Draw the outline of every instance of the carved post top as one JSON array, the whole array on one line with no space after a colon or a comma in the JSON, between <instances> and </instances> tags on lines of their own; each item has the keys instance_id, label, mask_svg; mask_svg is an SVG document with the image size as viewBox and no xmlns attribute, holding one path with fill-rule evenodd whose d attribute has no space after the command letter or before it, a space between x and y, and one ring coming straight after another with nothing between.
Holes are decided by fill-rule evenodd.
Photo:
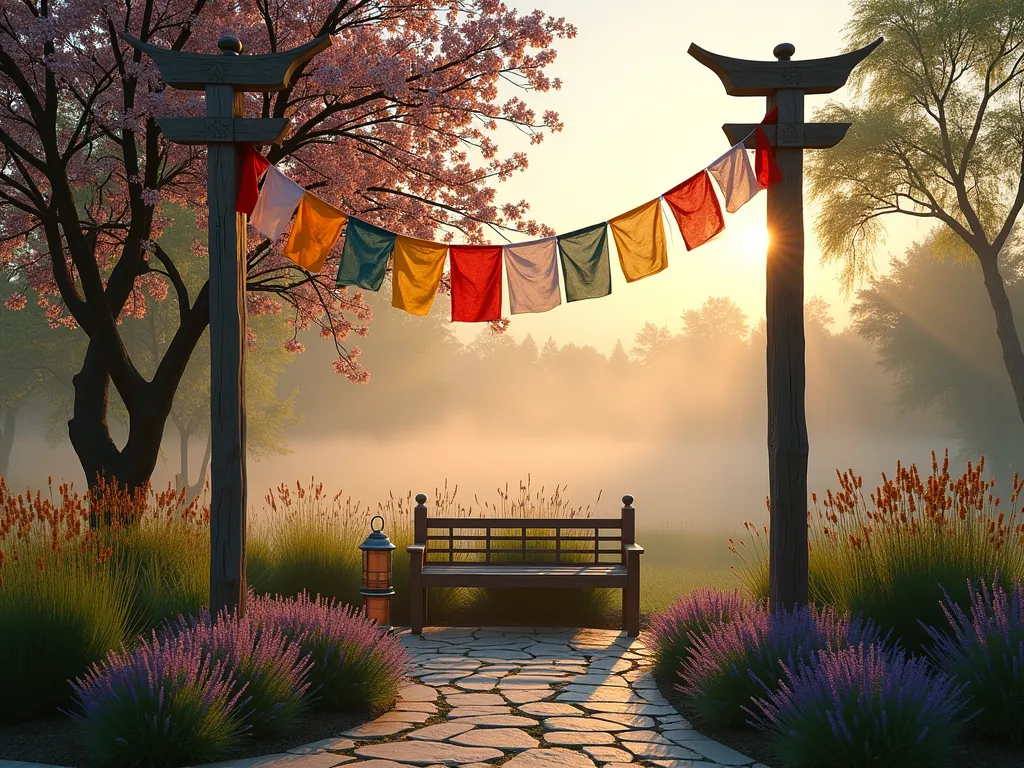
<instances>
[{"instance_id":1,"label":"carved post top","mask_svg":"<svg viewBox=\"0 0 1024 768\"><path fill-rule=\"evenodd\" d=\"M858 50L834 57L796 61L790 60L796 48L790 43L783 43L775 47L774 54L779 61L762 61L737 59L710 52L691 42L688 53L718 75L730 96L770 96L780 90L800 90L808 94L820 94L833 92L845 85L853 69L884 41L881 37L872 43Z\"/></svg>"},{"instance_id":2,"label":"carved post top","mask_svg":"<svg viewBox=\"0 0 1024 768\"><path fill-rule=\"evenodd\" d=\"M222 36L218 42L221 54L203 54L171 50L138 40L122 31L120 37L133 46L149 55L157 65L161 76L166 84L179 89L204 90L207 85L227 85L238 91L281 91L289 85L292 77L299 66L332 44L331 36L323 36L291 50L275 53L241 57L242 43L231 35Z\"/></svg>"}]
</instances>

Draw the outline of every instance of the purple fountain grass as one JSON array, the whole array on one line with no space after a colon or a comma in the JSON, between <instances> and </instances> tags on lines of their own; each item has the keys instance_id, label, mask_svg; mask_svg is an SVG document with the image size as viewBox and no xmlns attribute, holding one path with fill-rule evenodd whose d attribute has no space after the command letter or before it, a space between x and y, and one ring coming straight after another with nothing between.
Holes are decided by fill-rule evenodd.
<instances>
[{"instance_id":1,"label":"purple fountain grass","mask_svg":"<svg viewBox=\"0 0 1024 768\"><path fill-rule=\"evenodd\" d=\"M946 633L935 628L926 628L933 643L929 655L935 666L967 685L967 691L983 714L972 723L974 728L984 733L1008 739L1012 745L1019 746L1024 740L1024 591L1020 581L1014 582L1010 595L1000 586L998 573L991 588L983 580L978 590L969 580L970 616L947 593L942 607L950 626Z\"/></svg>"},{"instance_id":2,"label":"purple fountain grass","mask_svg":"<svg viewBox=\"0 0 1024 768\"><path fill-rule=\"evenodd\" d=\"M869 768L898 765L902 768L942 768L957 762L957 744L967 720L964 686L946 674L934 672L922 657L909 658L900 650L861 643L854 647L817 652L807 663L783 666L784 678L776 686L764 685L762 692L745 711L751 716L751 722L771 738L779 768L816 768L825 764L833 768Z\"/></svg>"},{"instance_id":3,"label":"purple fountain grass","mask_svg":"<svg viewBox=\"0 0 1024 768\"><path fill-rule=\"evenodd\" d=\"M701 588L678 598L668 609L652 616L646 636L648 644L655 656L657 671L662 674L675 672L686 657L692 644L692 636L699 636L722 624L726 623L745 610L754 608L755 604L745 599L739 590L725 591L707 588Z\"/></svg>"},{"instance_id":4,"label":"purple fountain grass","mask_svg":"<svg viewBox=\"0 0 1024 768\"><path fill-rule=\"evenodd\" d=\"M410 663L408 654L397 638L384 633L358 609L318 597L313 599L304 593L297 597L285 599L254 596L250 600L249 615L257 625L276 628L286 637L294 641L313 662L311 679L320 707L333 710L357 710L382 711L392 706Z\"/></svg>"},{"instance_id":5,"label":"purple fountain grass","mask_svg":"<svg viewBox=\"0 0 1024 768\"><path fill-rule=\"evenodd\" d=\"M154 633L149 639L140 641L135 650L112 652L105 661L93 666L80 680L72 683L76 708L72 715L82 728L87 752L94 765L122 768L153 766L159 768L218 760L230 755L250 729L242 712L248 705L245 687L234 687L226 662L195 652L193 638L188 635L167 635L159 637Z\"/></svg>"},{"instance_id":6,"label":"purple fountain grass","mask_svg":"<svg viewBox=\"0 0 1024 768\"><path fill-rule=\"evenodd\" d=\"M791 612L784 611L773 613L762 605L735 615L732 621L711 628L707 633L692 636L692 644L678 674L682 681L677 687L687 697L696 719L713 726L734 726L743 724L745 716L742 708L763 691L762 683L771 687L782 677L784 661L791 665L810 662L816 652L825 649L837 650L861 643L879 642L879 630L873 623L850 618L848 614L839 614L832 608L803 607Z\"/></svg>"}]
</instances>

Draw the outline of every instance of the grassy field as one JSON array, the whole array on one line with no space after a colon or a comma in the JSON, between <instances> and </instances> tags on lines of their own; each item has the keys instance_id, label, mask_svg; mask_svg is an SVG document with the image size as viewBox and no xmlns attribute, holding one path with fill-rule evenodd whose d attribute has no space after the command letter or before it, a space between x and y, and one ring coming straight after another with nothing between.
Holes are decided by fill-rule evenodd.
<instances>
[{"instance_id":1,"label":"grassy field","mask_svg":"<svg viewBox=\"0 0 1024 768\"><path fill-rule=\"evenodd\" d=\"M651 528L638 531L637 540L646 549L641 561L641 612L646 613L665 609L679 596L700 587L730 589L740 586L732 567L739 559L728 551L728 533L690 532L678 529Z\"/></svg>"}]
</instances>

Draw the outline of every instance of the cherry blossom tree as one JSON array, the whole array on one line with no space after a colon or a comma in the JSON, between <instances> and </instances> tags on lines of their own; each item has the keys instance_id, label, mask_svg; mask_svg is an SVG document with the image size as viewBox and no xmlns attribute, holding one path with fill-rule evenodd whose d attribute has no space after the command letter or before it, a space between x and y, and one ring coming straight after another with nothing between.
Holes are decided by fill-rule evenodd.
<instances>
[{"instance_id":1,"label":"cherry blossom tree","mask_svg":"<svg viewBox=\"0 0 1024 768\"><path fill-rule=\"evenodd\" d=\"M165 89L152 62L120 40L119 31L172 49L211 52L221 32L235 33L250 54L286 50L319 35L334 35L334 45L301 68L287 90L247 96L247 114L291 118L291 132L267 158L328 201L389 229L413 235L478 241L505 228L545 235L551 231L528 219L527 203L498 205L493 184L528 166L524 151L501 155L494 138L500 125L518 128L532 144L561 127L557 113L536 114L526 101L529 93L560 87L546 72L555 57L552 42L576 35L572 25L538 11L521 15L495 0L311 0L300 4L283 0L5 0L0 5L0 263L23 289L5 298L8 311L37 300L52 326L75 326L88 336L88 348L74 381L74 411L67 430L90 483L103 476L137 488L151 477L176 389L209 319L208 284L192 291L181 278L183 260L205 257L205 243L171 247L159 237L166 224L165 202L205 210L205 150L165 143L156 122L159 117L203 115L202 93ZM283 259L278 245L263 241L248 252L249 314L287 313L296 335L287 346L299 352L298 332L313 327L337 347L336 370L356 383L368 380L353 338L367 334L371 311L359 293L333 287L338 250L319 274L309 274ZM151 378L141 374L119 333L122 319L143 316L152 301L175 301L179 324ZM128 410L129 431L123 446L115 443L107 426L107 406L111 382Z\"/></svg>"}]
</instances>

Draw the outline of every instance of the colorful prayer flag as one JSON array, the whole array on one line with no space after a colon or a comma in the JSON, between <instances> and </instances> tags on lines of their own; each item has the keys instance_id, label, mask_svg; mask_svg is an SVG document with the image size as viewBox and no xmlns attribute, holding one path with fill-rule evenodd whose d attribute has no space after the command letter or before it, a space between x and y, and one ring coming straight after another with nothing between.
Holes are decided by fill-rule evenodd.
<instances>
[{"instance_id":1,"label":"colorful prayer flag","mask_svg":"<svg viewBox=\"0 0 1024 768\"><path fill-rule=\"evenodd\" d=\"M419 316L427 315L434 300L437 288L441 278L448 249L447 245L398 235L395 243L392 286L393 290L392 306Z\"/></svg>"},{"instance_id":2,"label":"colorful prayer flag","mask_svg":"<svg viewBox=\"0 0 1024 768\"><path fill-rule=\"evenodd\" d=\"M601 223L556 237L560 254L567 302L603 297L611 293L610 266L606 223Z\"/></svg>"},{"instance_id":3,"label":"colorful prayer flag","mask_svg":"<svg viewBox=\"0 0 1024 768\"><path fill-rule=\"evenodd\" d=\"M658 198L612 219L608 222L614 237L622 270L627 282L632 282L657 273L664 270L668 265L667 249L659 202Z\"/></svg>"},{"instance_id":4,"label":"colorful prayer flag","mask_svg":"<svg viewBox=\"0 0 1024 768\"><path fill-rule=\"evenodd\" d=\"M556 239L552 237L536 241L504 246L504 258L506 267L511 314L545 312L561 304L559 286Z\"/></svg>"},{"instance_id":5,"label":"colorful prayer flag","mask_svg":"<svg viewBox=\"0 0 1024 768\"><path fill-rule=\"evenodd\" d=\"M273 165L267 169L264 183L250 220L250 224L263 235L273 241L277 241L286 229L295 210L305 193L304 189L282 173Z\"/></svg>"},{"instance_id":6,"label":"colorful prayer flag","mask_svg":"<svg viewBox=\"0 0 1024 768\"><path fill-rule=\"evenodd\" d=\"M397 235L350 215L348 221L345 243L336 280L337 286L352 285L368 290L378 291L385 277L388 261L393 252Z\"/></svg>"},{"instance_id":7,"label":"colorful prayer flag","mask_svg":"<svg viewBox=\"0 0 1024 768\"><path fill-rule=\"evenodd\" d=\"M265 157L254 149L252 145L247 145L243 155L241 175L238 194L236 201L236 211L251 216L259 195L259 179L270 166Z\"/></svg>"},{"instance_id":8,"label":"colorful prayer flag","mask_svg":"<svg viewBox=\"0 0 1024 768\"><path fill-rule=\"evenodd\" d=\"M502 247L487 245L450 246L452 301L452 321L481 322L501 319L501 279Z\"/></svg>"},{"instance_id":9,"label":"colorful prayer flag","mask_svg":"<svg viewBox=\"0 0 1024 768\"><path fill-rule=\"evenodd\" d=\"M712 186L709 173L705 170L678 185L663 196L673 214L688 251L702 245L723 230L725 225L720 205Z\"/></svg>"},{"instance_id":10,"label":"colorful prayer flag","mask_svg":"<svg viewBox=\"0 0 1024 768\"><path fill-rule=\"evenodd\" d=\"M735 212L762 190L744 145L740 142L707 168L718 184L726 201L726 210L731 213Z\"/></svg>"},{"instance_id":11,"label":"colorful prayer flag","mask_svg":"<svg viewBox=\"0 0 1024 768\"><path fill-rule=\"evenodd\" d=\"M346 214L315 195L306 192L300 201L291 233L284 250L284 255L300 266L314 273L320 272L339 236L347 220Z\"/></svg>"}]
</instances>

